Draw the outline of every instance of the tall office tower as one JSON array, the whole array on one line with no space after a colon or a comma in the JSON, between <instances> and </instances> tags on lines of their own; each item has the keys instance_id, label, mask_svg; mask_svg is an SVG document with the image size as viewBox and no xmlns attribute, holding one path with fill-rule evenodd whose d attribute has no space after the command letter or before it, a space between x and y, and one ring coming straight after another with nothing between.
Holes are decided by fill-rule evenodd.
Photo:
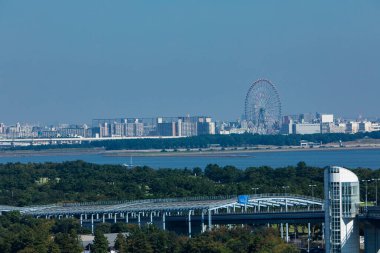
<instances>
[{"instance_id":1,"label":"tall office tower","mask_svg":"<svg viewBox=\"0 0 380 253\"><path fill-rule=\"evenodd\" d=\"M125 136L125 123L121 123L115 122L112 125L112 136L119 136L117 137Z\"/></svg>"},{"instance_id":2,"label":"tall office tower","mask_svg":"<svg viewBox=\"0 0 380 253\"><path fill-rule=\"evenodd\" d=\"M352 121L346 124L346 132L349 133L357 133L359 130L359 122L354 122Z\"/></svg>"},{"instance_id":3,"label":"tall office tower","mask_svg":"<svg viewBox=\"0 0 380 253\"><path fill-rule=\"evenodd\" d=\"M134 123L125 123L125 128L124 133L125 131L125 136L126 136L130 137L135 136L134 133Z\"/></svg>"},{"instance_id":4,"label":"tall office tower","mask_svg":"<svg viewBox=\"0 0 380 253\"><path fill-rule=\"evenodd\" d=\"M100 130L100 137L106 137L110 136L109 126L107 122L105 122L99 126Z\"/></svg>"},{"instance_id":5,"label":"tall office tower","mask_svg":"<svg viewBox=\"0 0 380 253\"><path fill-rule=\"evenodd\" d=\"M134 136L144 136L144 124L142 123L140 123L136 121L134 124Z\"/></svg>"},{"instance_id":6,"label":"tall office tower","mask_svg":"<svg viewBox=\"0 0 380 253\"><path fill-rule=\"evenodd\" d=\"M359 211L359 181L357 176L353 172L341 167L333 166L325 169L324 176L324 181L325 203L324 207L325 213L325 232L326 248L325 252L330 253L346 253L359 252L359 227L357 215Z\"/></svg>"},{"instance_id":7,"label":"tall office tower","mask_svg":"<svg viewBox=\"0 0 380 253\"><path fill-rule=\"evenodd\" d=\"M157 135L162 136L176 136L176 131L177 125L176 127L176 122L160 122L162 123L157 123Z\"/></svg>"}]
</instances>

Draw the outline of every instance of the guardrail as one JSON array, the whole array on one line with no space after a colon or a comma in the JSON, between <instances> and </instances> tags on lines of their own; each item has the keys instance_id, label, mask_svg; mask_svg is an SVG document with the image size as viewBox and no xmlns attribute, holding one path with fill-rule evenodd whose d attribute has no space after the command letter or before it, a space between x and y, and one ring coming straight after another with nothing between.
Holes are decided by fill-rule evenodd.
<instances>
[{"instance_id":1,"label":"guardrail","mask_svg":"<svg viewBox=\"0 0 380 253\"><path fill-rule=\"evenodd\" d=\"M84 206L107 205L129 204L140 203L157 203L180 202L197 201L218 200L237 199L239 195L226 195L224 196L199 196L195 197L173 198L147 199L134 200L112 201L85 202L69 203L62 203L62 206L68 207L75 206ZM266 194L259 194L247 195L252 199L258 198L275 197L283 197L296 198L305 199L311 201L319 202L323 203L322 199L302 195L294 194L270 193Z\"/></svg>"}]
</instances>

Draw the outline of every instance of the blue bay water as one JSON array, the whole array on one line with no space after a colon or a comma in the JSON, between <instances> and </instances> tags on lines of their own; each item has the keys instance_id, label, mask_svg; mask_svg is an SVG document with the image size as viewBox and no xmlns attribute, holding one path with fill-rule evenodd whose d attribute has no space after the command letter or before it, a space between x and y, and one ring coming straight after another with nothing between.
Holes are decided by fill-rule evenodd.
<instances>
[{"instance_id":1,"label":"blue bay water","mask_svg":"<svg viewBox=\"0 0 380 253\"><path fill-rule=\"evenodd\" d=\"M302 151L272 152L239 153L235 155L221 156L139 156L133 157L133 164L140 166L146 165L155 168L191 168L198 167L203 168L208 164L217 164L223 166L228 165L232 165L242 169L253 166L258 166L267 165L275 168L290 165L295 165L300 161L304 161L309 165L321 167L332 165L343 166L349 168L355 168L359 167L375 169L380 169L380 149L363 149L359 150L324 150ZM79 160L99 164L130 164L130 156L123 157L107 156L100 154L84 154L78 153L78 155L28 155L18 156L0 157L0 163L17 162L25 163L34 162L40 163L45 162L58 162Z\"/></svg>"}]
</instances>

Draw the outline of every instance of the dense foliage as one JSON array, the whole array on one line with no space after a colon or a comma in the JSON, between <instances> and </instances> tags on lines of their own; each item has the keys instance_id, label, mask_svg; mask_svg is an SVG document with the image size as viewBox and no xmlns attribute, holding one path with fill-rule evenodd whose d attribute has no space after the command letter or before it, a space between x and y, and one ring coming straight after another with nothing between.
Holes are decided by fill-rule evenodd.
<instances>
[{"instance_id":1,"label":"dense foliage","mask_svg":"<svg viewBox=\"0 0 380 253\"><path fill-rule=\"evenodd\" d=\"M104 148L110 150L130 149L134 150L153 149L168 149L191 148L206 148L213 144L218 144L222 147L250 147L258 145L274 145L278 146L295 145L300 145L301 140L318 143L322 142L323 144L341 141L352 141L364 138L369 138L380 139L380 132L371 132L369 133L343 134L341 133L321 134L299 135L268 135L248 134L214 135L205 135L183 138L159 139L139 139L117 140L94 141L89 143L87 142L75 145L54 145L38 146L16 147L12 149L28 149L37 150L55 148Z\"/></svg>"},{"instance_id":2,"label":"dense foliage","mask_svg":"<svg viewBox=\"0 0 380 253\"><path fill-rule=\"evenodd\" d=\"M191 196L208 196L250 194L256 192L251 188L259 188L257 193L284 193L283 186L289 186L286 192L311 196L310 184L315 184L314 195L318 197L323 197L323 169L309 166L302 162L294 166L274 169L270 167L252 167L242 170L232 166L221 167L214 164L209 165L203 170L199 168L189 169L154 169L147 167L128 168L117 165L100 165L92 164L81 161L74 162L33 164L33 163L26 164L16 163L0 164L0 204L22 206L36 204L43 204L59 202L69 202L127 200L150 198L184 197ZM357 169L353 171L362 179L380 178L380 170ZM369 200L373 200L375 196L374 183L369 183Z\"/></svg>"},{"instance_id":3,"label":"dense foliage","mask_svg":"<svg viewBox=\"0 0 380 253\"><path fill-rule=\"evenodd\" d=\"M248 253L252 252L259 253L286 253L299 252L291 245L287 244L281 240L276 231L271 229L257 229L252 231L249 227L242 228L238 227L228 229L225 227L201 234L191 239L186 237L182 237L170 232L160 230L153 226L141 228L132 227L128 232L127 238L120 234L118 235L119 245L125 245L121 252L135 252L158 253L164 252L193 253L241 253Z\"/></svg>"},{"instance_id":4,"label":"dense foliage","mask_svg":"<svg viewBox=\"0 0 380 253\"><path fill-rule=\"evenodd\" d=\"M137 252L152 253L194 253L213 252L217 253L242 252L250 252L265 253L269 252L286 253L299 252L292 246L287 244L280 239L276 231L271 229L259 229L253 230L249 227L242 228L238 227L228 229L224 227L190 238L176 235L172 232L164 231L159 229L154 226L147 226L140 229L135 225L125 225L117 229L116 233L119 233L115 241L115 248L121 253ZM0 215L0 252L5 253L30 253L34 252L43 253L79 253L83 251L78 234L85 232L80 229L78 220L71 219L55 220L36 219L31 217L23 216L15 212L11 212ZM108 252L108 242L103 233L102 229L98 228L95 232L95 237L94 242L90 245L91 251L101 253Z\"/></svg>"},{"instance_id":5,"label":"dense foliage","mask_svg":"<svg viewBox=\"0 0 380 253\"><path fill-rule=\"evenodd\" d=\"M14 212L10 212L0 216L0 252L5 253L13 253L17 252L22 253L43 252L50 253L57 253L61 252L70 253L79 253L83 251L79 243L77 232L80 231L78 222L74 220L59 221L38 219L26 216L22 216L18 213Z\"/></svg>"}]
</instances>

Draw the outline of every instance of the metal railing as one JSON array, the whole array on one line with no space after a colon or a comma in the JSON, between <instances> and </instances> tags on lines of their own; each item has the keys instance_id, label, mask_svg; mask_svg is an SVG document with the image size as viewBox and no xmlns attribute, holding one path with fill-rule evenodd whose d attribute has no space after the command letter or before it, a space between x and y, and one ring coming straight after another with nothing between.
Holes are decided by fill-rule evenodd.
<instances>
[{"instance_id":1,"label":"metal railing","mask_svg":"<svg viewBox=\"0 0 380 253\"><path fill-rule=\"evenodd\" d=\"M222 196L200 196L194 197L172 198L145 199L135 200L108 201L87 202L65 203L60 204L65 207L82 206L86 206L109 205L129 204L148 203L158 203L181 202L199 201L216 200L220 200L237 199L239 195L226 195ZM297 198L317 202L323 204L323 200L319 198L312 197L301 195L296 194L272 193L266 194L255 194L251 195L247 194L251 199L263 198L272 197L282 197Z\"/></svg>"}]
</instances>

